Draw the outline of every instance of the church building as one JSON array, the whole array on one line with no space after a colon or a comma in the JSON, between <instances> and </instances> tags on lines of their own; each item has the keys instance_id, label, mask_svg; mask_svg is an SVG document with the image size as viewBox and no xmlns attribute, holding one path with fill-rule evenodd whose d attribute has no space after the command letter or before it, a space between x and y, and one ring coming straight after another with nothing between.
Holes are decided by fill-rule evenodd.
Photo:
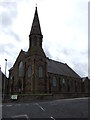
<instances>
[{"instance_id":1,"label":"church building","mask_svg":"<svg viewBox=\"0 0 90 120\"><path fill-rule=\"evenodd\" d=\"M29 47L28 51L25 51L21 50L13 66L9 71L9 92L12 94L16 94L14 93L21 94L27 94L44 93L74 93L81 92L81 77L72 69L65 63L61 63L61 62L50 59L47 57L42 47L43 37L41 30L38 14L37 7L36 7L31 29L29 37Z\"/></svg>"}]
</instances>

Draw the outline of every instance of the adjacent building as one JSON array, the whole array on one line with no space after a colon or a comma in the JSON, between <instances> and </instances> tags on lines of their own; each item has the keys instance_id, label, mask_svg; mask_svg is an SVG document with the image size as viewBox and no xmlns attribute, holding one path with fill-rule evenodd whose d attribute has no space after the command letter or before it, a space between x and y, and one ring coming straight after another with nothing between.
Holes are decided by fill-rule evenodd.
<instances>
[{"instance_id":1,"label":"adjacent building","mask_svg":"<svg viewBox=\"0 0 90 120\"><path fill-rule=\"evenodd\" d=\"M6 95L7 97L7 95L9 91L9 81L5 74L1 71L1 67L0 70L0 97L1 95L3 99Z\"/></svg>"},{"instance_id":2,"label":"adjacent building","mask_svg":"<svg viewBox=\"0 0 90 120\"><path fill-rule=\"evenodd\" d=\"M83 77L82 80L81 86L81 90L85 95L89 94L87 95L90 96L90 79L87 77Z\"/></svg>"}]
</instances>

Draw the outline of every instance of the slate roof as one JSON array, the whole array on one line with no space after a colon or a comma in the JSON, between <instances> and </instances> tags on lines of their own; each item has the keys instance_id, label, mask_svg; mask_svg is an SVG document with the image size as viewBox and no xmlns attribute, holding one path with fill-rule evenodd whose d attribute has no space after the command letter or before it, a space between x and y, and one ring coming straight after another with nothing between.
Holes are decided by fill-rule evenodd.
<instances>
[{"instance_id":1,"label":"slate roof","mask_svg":"<svg viewBox=\"0 0 90 120\"><path fill-rule=\"evenodd\" d=\"M31 29L30 35L42 35L40 24L38 15L37 6L36 8L33 21Z\"/></svg>"},{"instance_id":2,"label":"slate roof","mask_svg":"<svg viewBox=\"0 0 90 120\"><path fill-rule=\"evenodd\" d=\"M69 76L77 78L80 78L80 76L74 71L65 63L66 64L56 61L52 60L48 58L47 57L48 71L50 73L62 75Z\"/></svg>"}]
</instances>

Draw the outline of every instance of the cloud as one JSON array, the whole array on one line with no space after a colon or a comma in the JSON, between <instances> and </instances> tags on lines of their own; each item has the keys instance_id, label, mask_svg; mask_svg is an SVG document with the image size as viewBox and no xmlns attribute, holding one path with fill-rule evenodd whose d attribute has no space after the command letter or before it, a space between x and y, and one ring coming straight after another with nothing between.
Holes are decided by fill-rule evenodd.
<instances>
[{"instance_id":1,"label":"cloud","mask_svg":"<svg viewBox=\"0 0 90 120\"><path fill-rule=\"evenodd\" d=\"M12 26L14 21L17 16L17 2L15 2L15 0L12 1L12 2L9 0L10 1L7 0L7 2L3 0L3 1L0 2L0 17L1 15L0 22L0 33L2 36L2 32L5 36L8 35L13 36L16 40L20 40L19 36L12 30ZM4 41L3 37L2 38Z\"/></svg>"},{"instance_id":2,"label":"cloud","mask_svg":"<svg viewBox=\"0 0 90 120\"><path fill-rule=\"evenodd\" d=\"M45 52L48 57L59 61L67 63L70 67L74 69L78 74L82 76L87 75L87 48L88 44L87 38L88 40L87 33L87 17L88 13L87 8L87 0L62 0L64 1L58 0L38 0L37 2L38 10L40 21L42 33L44 37L43 43L43 47ZM29 41L28 36L31 28L30 27L32 23L35 8L36 0L6 0L2 0L3 2L0 1L0 17L1 15L0 22L0 41L1 39L0 43L0 57L2 60L0 59L0 65L1 63L3 70L4 68L4 62L1 62L7 57L8 57L8 68L9 68L14 64L11 64L16 58L21 48L28 49L28 45Z\"/></svg>"},{"instance_id":3,"label":"cloud","mask_svg":"<svg viewBox=\"0 0 90 120\"><path fill-rule=\"evenodd\" d=\"M20 39L19 35L14 32L15 31L9 30L7 34L14 37L15 39L15 40L19 42L20 40Z\"/></svg>"},{"instance_id":4,"label":"cloud","mask_svg":"<svg viewBox=\"0 0 90 120\"><path fill-rule=\"evenodd\" d=\"M7 27L11 25L12 25L14 19L17 15L17 3L15 2L0 2L0 6L1 12L0 10L1 21L1 25L6 28Z\"/></svg>"},{"instance_id":5,"label":"cloud","mask_svg":"<svg viewBox=\"0 0 90 120\"><path fill-rule=\"evenodd\" d=\"M77 72L81 77L85 77L85 75L88 76L87 72L88 74L88 67L87 63L78 63L80 62L76 63L74 61L73 66L73 68L76 72L77 70Z\"/></svg>"}]
</instances>

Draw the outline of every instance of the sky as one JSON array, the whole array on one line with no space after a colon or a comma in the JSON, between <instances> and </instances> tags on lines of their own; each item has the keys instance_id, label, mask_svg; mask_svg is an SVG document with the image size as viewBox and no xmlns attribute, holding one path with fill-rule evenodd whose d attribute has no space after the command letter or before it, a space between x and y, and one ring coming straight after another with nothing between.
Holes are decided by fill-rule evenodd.
<instances>
[{"instance_id":1,"label":"sky","mask_svg":"<svg viewBox=\"0 0 90 120\"><path fill-rule=\"evenodd\" d=\"M43 48L47 56L51 59L65 63L66 63L78 74L82 77L88 76L88 0L0 0L0 63L1 69L5 74L5 59L7 59L7 67L6 72L8 77L8 71L13 65L15 61L18 56L21 49L25 51L27 51L29 47L29 36L33 19L36 5L37 4L38 13L40 22L41 29L43 36Z\"/></svg>"}]
</instances>

